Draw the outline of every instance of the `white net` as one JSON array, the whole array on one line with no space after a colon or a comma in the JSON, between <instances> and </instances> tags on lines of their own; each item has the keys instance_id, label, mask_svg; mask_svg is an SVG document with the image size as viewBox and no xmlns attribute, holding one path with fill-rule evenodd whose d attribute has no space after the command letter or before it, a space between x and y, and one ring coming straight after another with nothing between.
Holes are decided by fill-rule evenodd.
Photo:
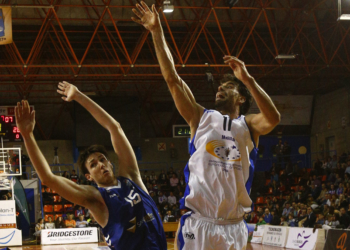
<instances>
[{"instance_id":1,"label":"white net","mask_svg":"<svg viewBox=\"0 0 350 250\"><path fill-rule=\"evenodd\" d=\"M1 147L0 150L0 175L0 179L4 179L1 177L12 176L18 176L22 175L22 170L21 153L21 149L19 148L7 148ZM16 155L15 157L13 156Z\"/></svg>"}]
</instances>

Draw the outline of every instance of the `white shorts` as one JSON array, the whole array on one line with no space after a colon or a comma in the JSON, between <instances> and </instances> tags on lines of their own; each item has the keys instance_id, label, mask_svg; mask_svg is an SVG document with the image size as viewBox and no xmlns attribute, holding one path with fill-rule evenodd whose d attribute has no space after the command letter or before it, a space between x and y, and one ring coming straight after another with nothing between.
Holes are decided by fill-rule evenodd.
<instances>
[{"instance_id":1,"label":"white shorts","mask_svg":"<svg viewBox=\"0 0 350 250\"><path fill-rule=\"evenodd\" d=\"M182 216L178 233L178 238L177 242L178 250L245 250L247 245L248 235L248 229L243 219L234 224L229 224L224 221L219 221L219 223L212 222L206 218L201 218L191 212L189 212Z\"/></svg>"}]
</instances>

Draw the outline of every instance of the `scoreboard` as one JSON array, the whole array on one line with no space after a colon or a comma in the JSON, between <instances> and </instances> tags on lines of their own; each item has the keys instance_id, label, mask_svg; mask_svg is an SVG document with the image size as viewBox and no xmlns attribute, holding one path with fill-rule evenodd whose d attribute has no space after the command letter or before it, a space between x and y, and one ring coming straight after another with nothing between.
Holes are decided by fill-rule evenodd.
<instances>
[{"instance_id":1,"label":"scoreboard","mask_svg":"<svg viewBox=\"0 0 350 250\"><path fill-rule=\"evenodd\" d=\"M22 141L22 137L19 130L16 125L15 112L15 107L13 106L0 106L0 136L4 142L20 142ZM31 110L35 109L33 108L35 107L31 106Z\"/></svg>"}]
</instances>

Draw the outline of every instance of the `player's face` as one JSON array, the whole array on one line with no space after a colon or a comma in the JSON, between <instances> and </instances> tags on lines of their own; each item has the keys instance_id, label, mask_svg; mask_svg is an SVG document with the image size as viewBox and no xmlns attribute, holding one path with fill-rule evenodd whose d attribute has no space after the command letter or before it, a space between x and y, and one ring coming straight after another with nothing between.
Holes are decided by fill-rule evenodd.
<instances>
[{"instance_id":1,"label":"player's face","mask_svg":"<svg viewBox=\"0 0 350 250\"><path fill-rule=\"evenodd\" d=\"M98 152L91 154L86 161L85 164L90 174L86 174L86 178L91 181L93 180L98 184L107 184L114 180L114 176L112 167L111 162L107 160L106 156L101 153Z\"/></svg>"},{"instance_id":2,"label":"player's face","mask_svg":"<svg viewBox=\"0 0 350 250\"><path fill-rule=\"evenodd\" d=\"M228 82L219 86L218 91L216 95L215 104L216 109L230 110L236 106L237 105L239 105L239 101L244 102L244 98L240 96L240 95L236 86L229 82Z\"/></svg>"}]
</instances>

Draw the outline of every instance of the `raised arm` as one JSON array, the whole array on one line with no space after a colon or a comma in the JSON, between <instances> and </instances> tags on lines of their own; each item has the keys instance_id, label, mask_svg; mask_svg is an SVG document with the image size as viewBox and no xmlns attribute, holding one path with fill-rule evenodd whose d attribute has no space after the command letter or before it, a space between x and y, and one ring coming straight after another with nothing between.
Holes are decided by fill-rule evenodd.
<instances>
[{"instance_id":1,"label":"raised arm","mask_svg":"<svg viewBox=\"0 0 350 250\"><path fill-rule=\"evenodd\" d=\"M46 185L54 190L67 200L89 208L96 213L101 213L103 210L104 202L99 192L94 187L90 186L79 185L63 177L54 175L51 171L50 167L38 146L35 139L33 132L35 124L35 111L30 112L30 109L28 101L22 101L21 106L19 102L15 109L16 123L23 137L26 149L33 164L38 174L41 181ZM94 207L90 205L94 203Z\"/></svg>"},{"instance_id":2,"label":"raised arm","mask_svg":"<svg viewBox=\"0 0 350 250\"><path fill-rule=\"evenodd\" d=\"M118 156L119 164L119 175L128 178L132 180L145 190L138 167L136 158L133 150L119 123L111 116L97 104L88 97L79 91L77 87L67 82L59 82L58 88L57 92L63 95L62 99L68 102L74 100L83 106L96 120L102 126L109 131L114 150Z\"/></svg>"},{"instance_id":3,"label":"raised arm","mask_svg":"<svg viewBox=\"0 0 350 250\"><path fill-rule=\"evenodd\" d=\"M186 121L191 127L192 135L194 134L204 110L204 108L197 103L189 87L180 77L177 73L175 68L174 61L165 39L158 13L153 3L152 7L152 11L142 0L141 5L136 5L137 9L133 9L133 11L138 18L132 17L132 20L142 25L151 32L157 56L162 73L174 100L177 108L179 112Z\"/></svg>"},{"instance_id":4,"label":"raised arm","mask_svg":"<svg viewBox=\"0 0 350 250\"><path fill-rule=\"evenodd\" d=\"M259 136L267 134L273 130L273 128L277 126L280 121L280 114L271 99L267 94L258 84L255 80L248 72L245 66L244 62L235 57L231 56L225 56L224 59L226 64L228 64L233 70L233 72L237 78L243 82L248 89L252 95L258 106L261 113L257 114L248 115L246 118L247 123L253 134L254 139L257 145Z\"/></svg>"}]
</instances>

